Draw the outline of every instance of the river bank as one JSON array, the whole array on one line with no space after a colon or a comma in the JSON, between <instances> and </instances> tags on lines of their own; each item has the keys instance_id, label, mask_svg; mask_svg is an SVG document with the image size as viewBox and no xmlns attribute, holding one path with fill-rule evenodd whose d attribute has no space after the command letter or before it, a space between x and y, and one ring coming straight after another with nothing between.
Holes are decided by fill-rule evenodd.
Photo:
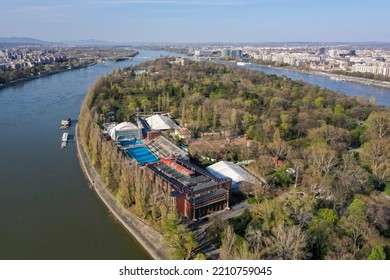
<instances>
[{"instance_id":1,"label":"river bank","mask_svg":"<svg viewBox=\"0 0 390 280\"><path fill-rule=\"evenodd\" d=\"M81 69L96 65L97 63L98 62L94 62L78 67L77 67L70 69L57 70L48 72L40 75L26 77L11 81L4 84L0 84L0 89L6 88L14 85L26 82L37 79L50 76L53 75L70 71Z\"/></svg>"},{"instance_id":2,"label":"river bank","mask_svg":"<svg viewBox=\"0 0 390 280\"><path fill-rule=\"evenodd\" d=\"M119 204L114 196L109 192L100 178L100 176L90 161L84 146L81 141L77 141L78 128L76 125L76 133L77 153L81 167L84 173L100 198L115 217L141 245L149 254L154 260L165 260L169 259L169 254L163 241L163 236L158 232L146 224Z\"/></svg>"}]
</instances>

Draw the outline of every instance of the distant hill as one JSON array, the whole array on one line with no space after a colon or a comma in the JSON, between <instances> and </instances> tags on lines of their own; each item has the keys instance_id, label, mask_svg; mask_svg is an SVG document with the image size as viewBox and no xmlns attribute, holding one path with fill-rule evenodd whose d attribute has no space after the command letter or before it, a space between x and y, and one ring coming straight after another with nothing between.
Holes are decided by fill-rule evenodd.
<instances>
[{"instance_id":1,"label":"distant hill","mask_svg":"<svg viewBox=\"0 0 390 280\"><path fill-rule=\"evenodd\" d=\"M25 37L0 37L0 44L5 45L22 45L26 44L33 45L56 45L61 44L68 45L89 46L93 46L114 45L116 44L105 41L92 39L82 40L65 41L53 42L45 41L33 38Z\"/></svg>"},{"instance_id":2,"label":"distant hill","mask_svg":"<svg viewBox=\"0 0 390 280\"><path fill-rule=\"evenodd\" d=\"M37 45L51 44L50 42L46 42L38 39L26 37L0 37L0 44L39 44Z\"/></svg>"},{"instance_id":3,"label":"distant hill","mask_svg":"<svg viewBox=\"0 0 390 280\"><path fill-rule=\"evenodd\" d=\"M67 44L85 46L99 46L112 45L116 45L116 43L109 42L107 41L92 39L88 39L86 40L63 41L58 42L62 44Z\"/></svg>"}]
</instances>

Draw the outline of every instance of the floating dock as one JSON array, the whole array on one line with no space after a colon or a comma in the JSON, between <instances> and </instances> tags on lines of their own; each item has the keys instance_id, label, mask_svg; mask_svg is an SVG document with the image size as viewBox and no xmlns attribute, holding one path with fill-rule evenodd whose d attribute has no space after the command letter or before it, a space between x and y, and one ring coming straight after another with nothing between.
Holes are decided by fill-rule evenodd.
<instances>
[{"instance_id":1,"label":"floating dock","mask_svg":"<svg viewBox=\"0 0 390 280\"><path fill-rule=\"evenodd\" d=\"M66 132L64 133L63 133L62 137L62 141L65 142L69 141L68 140L68 133Z\"/></svg>"},{"instance_id":2,"label":"floating dock","mask_svg":"<svg viewBox=\"0 0 390 280\"><path fill-rule=\"evenodd\" d=\"M67 144L68 138L68 134L66 131L64 134L63 132L62 138L61 149L65 148Z\"/></svg>"}]
</instances>

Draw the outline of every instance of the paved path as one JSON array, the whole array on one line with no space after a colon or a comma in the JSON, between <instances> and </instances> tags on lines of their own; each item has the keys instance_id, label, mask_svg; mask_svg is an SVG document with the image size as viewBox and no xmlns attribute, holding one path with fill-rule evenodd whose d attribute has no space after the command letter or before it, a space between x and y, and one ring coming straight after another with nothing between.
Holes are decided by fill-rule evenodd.
<instances>
[{"instance_id":1,"label":"paved path","mask_svg":"<svg viewBox=\"0 0 390 280\"><path fill-rule=\"evenodd\" d=\"M136 239L154 259L159 260L169 259L169 255L168 250L163 241L163 236L158 232L146 224L119 204L114 196L107 190L98 173L91 163L83 145L80 141L77 140L77 148L80 164L85 174L101 199L116 218ZM76 138L78 133L78 127L76 124Z\"/></svg>"}]
</instances>

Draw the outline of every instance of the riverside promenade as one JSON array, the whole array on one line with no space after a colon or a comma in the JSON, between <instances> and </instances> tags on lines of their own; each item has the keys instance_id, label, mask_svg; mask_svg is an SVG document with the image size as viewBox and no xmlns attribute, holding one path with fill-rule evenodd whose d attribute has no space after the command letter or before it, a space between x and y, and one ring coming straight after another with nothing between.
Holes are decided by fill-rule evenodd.
<instances>
[{"instance_id":1,"label":"riverside promenade","mask_svg":"<svg viewBox=\"0 0 390 280\"><path fill-rule=\"evenodd\" d=\"M155 260L165 260L169 259L169 254L168 249L164 243L162 234L161 234L146 224L118 203L115 197L107 190L98 173L91 163L85 149L84 145L77 139L77 135L79 134L78 127L76 124L76 133L77 152L81 167L82 167L83 171L91 184L101 199L116 218L132 235L151 256Z\"/></svg>"}]
</instances>

